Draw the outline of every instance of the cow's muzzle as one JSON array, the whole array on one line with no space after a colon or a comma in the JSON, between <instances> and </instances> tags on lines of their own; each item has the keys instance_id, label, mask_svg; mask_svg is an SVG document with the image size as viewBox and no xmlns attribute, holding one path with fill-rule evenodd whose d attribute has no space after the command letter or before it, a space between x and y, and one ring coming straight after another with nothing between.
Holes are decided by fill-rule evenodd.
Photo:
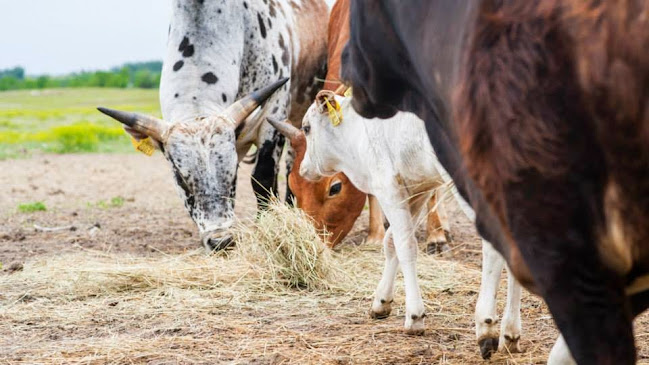
<instances>
[{"instance_id":1,"label":"cow's muzzle","mask_svg":"<svg viewBox=\"0 0 649 365\"><path fill-rule=\"evenodd\" d=\"M225 250L225 249L232 248L235 244L234 238L231 234L217 233L211 233L203 236L202 241L204 246L209 252Z\"/></svg>"}]
</instances>

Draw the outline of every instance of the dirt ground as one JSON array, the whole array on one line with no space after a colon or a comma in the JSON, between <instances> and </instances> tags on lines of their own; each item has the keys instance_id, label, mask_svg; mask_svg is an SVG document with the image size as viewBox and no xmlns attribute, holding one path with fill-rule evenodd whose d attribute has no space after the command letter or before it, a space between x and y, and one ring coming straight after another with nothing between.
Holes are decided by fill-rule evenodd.
<instances>
[{"instance_id":1,"label":"dirt ground","mask_svg":"<svg viewBox=\"0 0 649 365\"><path fill-rule=\"evenodd\" d=\"M39 317L28 313L35 303L0 295L0 363L280 363L449 363L454 364L487 363L480 358L473 328L473 309L479 287L480 241L471 225L453 202L448 208L451 221L453 258L436 260L463 267L458 281L474 287L458 292L446 289L424 295L429 315L426 334L420 338L403 335L403 290L397 290L394 314L385 320L373 321L366 314L371 302L372 288L361 288L344 302L330 294L289 292L282 299L261 303L254 295L238 309L238 316L214 314L212 322L170 319L161 314L138 319L126 309L111 314L112 321L119 324L119 332L103 331L104 323L78 324L71 327L39 326ZM150 157L139 154L40 155L29 159L0 161L0 261L5 269L0 275L0 283L11 275L9 268L50 260L70 254L91 251L138 258L166 258L188 253L199 247L197 232L174 189L169 168L160 153ZM522 304L523 354L497 354L489 363L544 363L557 333L545 305L538 299L525 293ZM362 247L368 226L366 209L345 242L340 254L365 255L376 263L368 274L378 279L383 260L379 247ZM242 164L239 173L236 209L238 217L251 217L257 211L249 180L251 167ZM125 354L119 351L120 335L146 342L152 337L169 345L166 352L147 353L143 350ZM649 358L645 347L647 319L644 315L635 323L640 361ZM78 355L75 351L109 339L113 342L112 351L96 350L92 357ZM48 207L46 212L19 213L18 204L41 201ZM49 352L63 337L75 345L65 351ZM462 308L459 315L449 315L444 307L450 299ZM276 339L260 347L251 339L269 334ZM297 358L286 355L288 348L304 348L303 356ZM73 227L55 232L40 232L36 227ZM123 198L123 205L111 206L108 202L117 197ZM434 285L421 275L423 290ZM499 307L502 312L505 283L503 279ZM13 317L17 307L28 319ZM424 258L419 266L432 262ZM107 314L118 309L106 307Z\"/></svg>"},{"instance_id":2,"label":"dirt ground","mask_svg":"<svg viewBox=\"0 0 649 365\"><path fill-rule=\"evenodd\" d=\"M141 254L149 254L153 252L178 253L195 249L199 245L197 232L174 188L170 169L160 153L149 157L139 154L76 154L72 155L42 155L29 159L0 161L0 263L23 262L35 256L74 250L79 246L85 248ZM472 226L455 205L451 204L449 214L453 230L455 256L477 268L480 264L480 244ZM239 172L235 210L238 218L252 217L256 211L256 204L250 182L252 166L242 163ZM348 244L361 244L367 235L368 213L367 206L344 242ZM47 211L25 214L17 213L17 205L38 201L46 203ZM59 227L74 226L75 232L38 232L33 225L44 227ZM102 207L100 202L108 203L115 197L122 197L125 203L120 207ZM285 192L285 178L280 176L280 197ZM66 236L66 241L57 240L58 236Z\"/></svg>"}]
</instances>

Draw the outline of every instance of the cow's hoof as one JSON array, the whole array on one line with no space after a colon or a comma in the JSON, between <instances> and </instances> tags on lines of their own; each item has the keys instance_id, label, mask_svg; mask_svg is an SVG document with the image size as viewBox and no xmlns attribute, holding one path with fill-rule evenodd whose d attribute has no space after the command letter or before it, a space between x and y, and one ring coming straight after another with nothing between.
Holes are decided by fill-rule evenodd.
<instances>
[{"instance_id":1,"label":"cow's hoof","mask_svg":"<svg viewBox=\"0 0 649 365\"><path fill-rule=\"evenodd\" d=\"M394 300L380 300L377 304L376 299L369 312L370 317L373 319L385 319L390 315L391 311L391 304Z\"/></svg>"},{"instance_id":2,"label":"cow's hoof","mask_svg":"<svg viewBox=\"0 0 649 365\"><path fill-rule=\"evenodd\" d=\"M413 336L423 336L425 333L425 329L423 328L415 329L411 328L409 329L405 329L405 333L408 335Z\"/></svg>"},{"instance_id":3,"label":"cow's hoof","mask_svg":"<svg viewBox=\"0 0 649 365\"><path fill-rule=\"evenodd\" d=\"M484 360L489 359L493 353L497 352L498 348L499 339L496 337L486 337L479 340L478 342L480 349L481 355Z\"/></svg>"},{"instance_id":4,"label":"cow's hoof","mask_svg":"<svg viewBox=\"0 0 649 365\"><path fill-rule=\"evenodd\" d=\"M391 310L390 306L388 306L388 307L382 310L380 310L370 309L369 314L372 319L384 319L390 316Z\"/></svg>"},{"instance_id":5,"label":"cow's hoof","mask_svg":"<svg viewBox=\"0 0 649 365\"><path fill-rule=\"evenodd\" d=\"M419 336L424 335L425 331L425 327L424 322L425 312L420 315L411 315L410 317L406 316L405 331L406 335Z\"/></svg>"},{"instance_id":6,"label":"cow's hoof","mask_svg":"<svg viewBox=\"0 0 649 365\"><path fill-rule=\"evenodd\" d=\"M503 351L511 353L519 353L523 352L523 351L520 346L520 335L509 335L505 334L500 342L502 344L502 348L501 351Z\"/></svg>"},{"instance_id":7,"label":"cow's hoof","mask_svg":"<svg viewBox=\"0 0 649 365\"><path fill-rule=\"evenodd\" d=\"M449 256L451 251L449 245L445 242L429 242L427 245L426 249L426 253L431 255L440 254L443 256Z\"/></svg>"}]
</instances>

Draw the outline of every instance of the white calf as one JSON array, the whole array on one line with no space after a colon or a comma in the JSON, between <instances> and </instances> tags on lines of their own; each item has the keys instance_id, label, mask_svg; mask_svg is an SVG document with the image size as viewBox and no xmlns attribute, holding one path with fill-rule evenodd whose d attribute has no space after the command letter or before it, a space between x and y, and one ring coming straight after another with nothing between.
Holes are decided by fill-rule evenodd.
<instances>
[{"instance_id":1,"label":"white calf","mask_svg":"<svg viewBox=\"0 0 649 365\"><path fill-rule=\"evenodd\" d=\"M383 318L390 314L393 297L394 281L399 263L404 276L406 296L406 310L405 329L407 333L420 334L424 329L424 306L417 281L415 264L417 252L417 243L415 237L416 222L426 213L426 203L434 190L450 179L437 160L426 133L424 123L412 113L400 113L388 120L376 119L368 120L361 117L351 107L349 98L335 96L331 91L321 91L304 117L302 130L306 134L307 144L306 153L299 174L308 179L314 180L343 171L358 189L377 198L390 225L384 239L385 265L370 312L374 318ZM510 274L507 307L501 331L502 338L499 342L495 301L504 261L488 242L483 241L483 269L482 282L476 312L476 333L482 349L493 345L507 345L510 351L517 351L521 331L520 318L520 287ZM326 104L327 99L332 106L337 103L344 118L341 123L334 125L329 117ZM277 129L286 134L299 133L288 124L269 120ZM462 200L454 189L454 193L464 212L473 221L475 216L470 207Z\"/></svg>"}]
</instances>

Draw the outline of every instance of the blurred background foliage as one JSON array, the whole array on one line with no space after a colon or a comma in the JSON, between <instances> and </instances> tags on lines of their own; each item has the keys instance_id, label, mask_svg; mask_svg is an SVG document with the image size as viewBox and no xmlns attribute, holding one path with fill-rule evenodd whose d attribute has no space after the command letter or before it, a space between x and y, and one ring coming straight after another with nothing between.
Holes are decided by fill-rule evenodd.
<instances>
[{"instance_id":1,"label":"blurred background foliage","mask_svg":"<svg viewBox=\"0 0 649 365\"><path fill-rule=\"evenodd\" d=\"M42 75L38 76L26 76L24 68L18 66L10 69L0 70L0 91L32 89L67 88L92 87L125 88L139 88L150 89L159 88L162 65L162 61L148 61L150 62L127 63L121 66L102 71L85 71L59 76Z\"/></svg>"},{"instance_id":2,"label":"blurred background foliage","mask_svg":"<svg viewBox=\"0 0 649 365\"><path fill-rule=\"evenodd\" d=\"M129 152L133 151L129 138L118 123L96 111L96 106L105 106L128 111L135 111L160 117L158 94L162 64L159 60L149 62L128 63L105 71L86 71L58 76L45 75L37 76L27 76L23 67L0 70L0 159L29 157L35 153L52 153Z\"/></svg>"},{"instance_id":3,"label":"blurred background foliage","mask_svg":"<svg viewBox=\"0 0 649 365\"><path fill-rule=\"evenodd\" d=\"M0 159L29 157L36 153L125 152L134 151L129 138L122 128L120 124L98 112L96 106L108 106L123 110L140 112L160 117L158 90L153 89L94 87L76 87L36 90L17 90L0 92Z\"/></svg>"}]
</instances>

